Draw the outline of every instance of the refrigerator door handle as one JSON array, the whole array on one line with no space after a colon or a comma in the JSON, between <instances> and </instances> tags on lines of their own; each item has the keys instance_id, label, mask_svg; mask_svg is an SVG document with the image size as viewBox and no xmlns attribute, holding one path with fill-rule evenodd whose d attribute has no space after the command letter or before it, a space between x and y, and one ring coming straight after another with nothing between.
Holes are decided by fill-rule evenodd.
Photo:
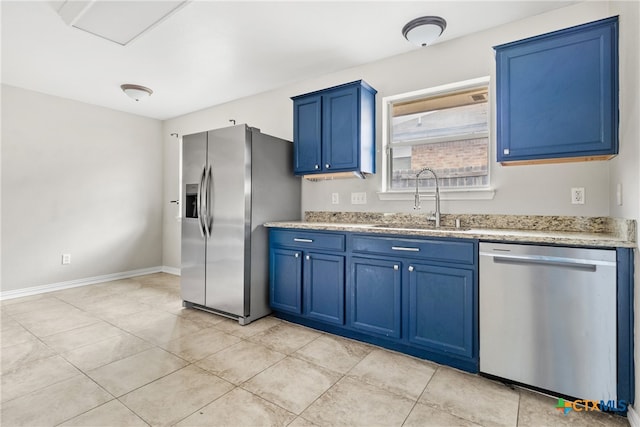
<instances>
[{"instance_id":1,"label":"refrigerator door handle","mask_svg":"<svg viewBox=\"0 0 640 427\"><path fill-rule=\"evenodd\" d=\"M206 165L203 165L200 180L198 187L196 205L197 205L198 227L202 238L205 236L203 228L202 209L202 198L203 184L205 177Z\"/></svg>"},{"instance_id":2,"label":"refrigerator door handle","mask_svg":"<svg viewBox=\"0 0 640 427\"><path fill-rule=\"evenodd\" d=\"M207 239L211 237L212 216L210 215L211 211L210 207L211 203L210 196L210 189L212 177L212 169L210 163L204 175L204 181L203 190L205 194L204 201L204 210L203 221L202 221Z\"/></svg>"}]
</instances>

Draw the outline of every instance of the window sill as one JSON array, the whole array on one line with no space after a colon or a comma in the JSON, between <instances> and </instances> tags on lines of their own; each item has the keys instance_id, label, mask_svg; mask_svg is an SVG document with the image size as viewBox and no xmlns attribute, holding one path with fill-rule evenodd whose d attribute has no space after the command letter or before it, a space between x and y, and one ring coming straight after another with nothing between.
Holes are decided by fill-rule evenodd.
<instances>
[{"instance_id":1,"label":"window sill","mask_svg":"<svg viewBox=\"0 0 640 427\"><path fill-rule=\"evenodd\" d=\"M491 188L484 188L482 189L448 190L440 190L440 200L492 200L495 195L495 189ZM415 191L392 191L382 192L377 192L379 200L386 201L397 201L414 200ZM434 199L435 197L434 192L421 190L420 195L421 199Z\"/></svg>"}]
</instances>

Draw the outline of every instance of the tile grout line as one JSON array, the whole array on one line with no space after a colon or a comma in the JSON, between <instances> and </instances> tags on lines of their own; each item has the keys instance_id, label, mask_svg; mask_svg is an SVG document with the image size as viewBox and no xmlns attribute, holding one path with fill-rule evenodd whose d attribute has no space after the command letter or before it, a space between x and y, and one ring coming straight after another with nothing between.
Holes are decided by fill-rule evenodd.
<instances>
[{"instance_id":1,"label":"tile grout line","mask_svg":"<svg viewBox=\"0 0 640 427\"><path fill-rule=\"evenodd\" d=\"M404 426L404 425L418 404L418 403L426 390L428 386L431 382L433 378L436 374L440 368L438 365L434 371L425 385L422 390L418 397L416 398L414 403L412 407L405 417L401 425Z\"/></svg>"},{"instance_id":2,"label":"tile grout line","mask_svg":"<svg viewBox=\"0 0 640 427\"><path fill-rule=\"evenodd\" d=\"M234 384L219 377L217 377L233 385L233 388L221 395L197 409L193 412L180 419L172 424L170 425L174 426L178 424L188 418L215 402L227 395L239 387ZM210 374L215 376L214 374L210 373Z\"/></svg>"},{"instance_id":3,"label":"tile grout line","mask_svg":"<svg viewBox=\"0 0 640 427\"><path fill-rule=\"evenodd\" d=\"M520 389L516 390L518 393L518 408L516 412L516 414L515 427L518 427L519 423L521 406L522 394Z\"/></svg>"}]
</instances>

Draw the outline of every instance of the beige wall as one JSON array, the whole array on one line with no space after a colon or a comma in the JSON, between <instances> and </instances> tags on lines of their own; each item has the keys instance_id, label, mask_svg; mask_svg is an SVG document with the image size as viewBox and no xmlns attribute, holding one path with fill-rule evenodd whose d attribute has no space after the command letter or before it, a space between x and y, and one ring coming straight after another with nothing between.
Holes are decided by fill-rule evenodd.
<instances>
[{"instance_id":1,"label":"beige wall","mask_svg":"<svg viewBox=\"0 0 640 427\"><path fill-rule=\"evenodd\" d=\"M160 121L4 85L2 89L2 277L1 290L6 291L160 266L162 261L162 142ZM61 253L71 253L71 265L61 265Z\"/></svg>"}]
</instances>

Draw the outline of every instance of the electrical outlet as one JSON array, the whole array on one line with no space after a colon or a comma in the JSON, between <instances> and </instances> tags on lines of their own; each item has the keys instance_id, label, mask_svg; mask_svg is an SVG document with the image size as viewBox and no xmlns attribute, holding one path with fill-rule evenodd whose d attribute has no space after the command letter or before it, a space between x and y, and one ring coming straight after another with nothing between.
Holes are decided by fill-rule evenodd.
<instances>
[{"instance_id":1,"label":"electrical outlet","mask_svg":"<svg viewBox=\"0 0 640 427\"><path fill-rule=\"evenodd\" d=\"M585 190L582 186L578 188L571 188L571 203L574 204L585 204Z\"/></svg>"},{"instance_id":2,"label":"electrical outlet","mask_svg":"<svg viewBox=\"0 0 640 427\"><path fill-rule=\"evenodd\" d=\"M366 192L352 192L351 195L351 204L365 204L367 203L366 198Z\"/></svg>"},{"instance_id":3,"label":"electrical outlet","mask_svg":"<svg viewBox=\"0 0 640 427\"><path fill-rule=\"evenodd\" d=\"M69 254L62 254L62 263L63 265L67 265L71 263L71 255Z\"/></svg>"},{"instance_id":4,"label":"electrical outlet","mask_svg":"<svg viewBox=\"0 0 640 427\"><path fill-rule=\"evenodd\" d=\"M622 183L618 183L617 185L616 192L617 205L620 206L624 205L623 204L622 191Z\"/></svg>"},{"instance_id":5,"label":"electrical outlet","mask_svg":"<svg viewBox=\"0 0 640 427\"><path fill-rule=\"evenodd\" d=\"M332 193L331 199L331 203L334 204L339 204L339 193Z\"/></svg>"}]
</instances>

